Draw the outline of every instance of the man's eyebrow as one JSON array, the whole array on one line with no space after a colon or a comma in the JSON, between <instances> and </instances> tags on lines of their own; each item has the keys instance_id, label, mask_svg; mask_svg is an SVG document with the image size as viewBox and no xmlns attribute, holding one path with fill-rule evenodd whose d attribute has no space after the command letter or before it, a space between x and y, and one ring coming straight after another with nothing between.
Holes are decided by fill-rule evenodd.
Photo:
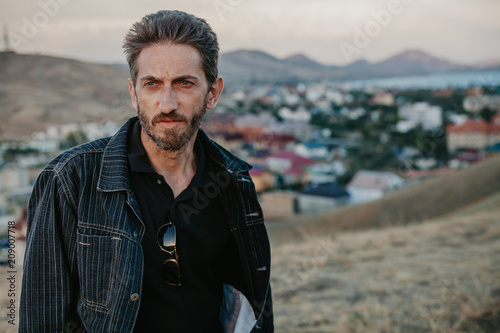
<instances>
[{"instance_id":1,"label":"man's eyebrow","mask_svg":"<svg viewBox=\"0 0 500 333\"><path fill-rule=\"evenodd\" d=\"M198 80L200 79L196 76L190 75L181 75L173 79L174 83L175 82L186 80Z\"/></svg>"},{"instance_id":2,"label":"man's eyebrow","mask_svg":"<svg viewBox=\"0 0 500 333\"><path fill-rule=\"evenodd\" d=\"M174 80L171 81L176 82L184 80L199 80L199 77L187 74L185 75L181 75L174 78L172 79ZM151 75L147 75L140 78L138 79L141 81L151 80L152 81L161 81L161 79Z\"/></svg>"},{"instance_id":3,"label":"man's eyebrow","mask_svg":"<svg viewBox=\"0 0 500 333\"><path fill-rule=\"evenodd\" d=\"M151 80L152 81L159 81L159 79L151 75L148 75L144 76L138 79L141 81Z\"/></svg>"}]
</instances>

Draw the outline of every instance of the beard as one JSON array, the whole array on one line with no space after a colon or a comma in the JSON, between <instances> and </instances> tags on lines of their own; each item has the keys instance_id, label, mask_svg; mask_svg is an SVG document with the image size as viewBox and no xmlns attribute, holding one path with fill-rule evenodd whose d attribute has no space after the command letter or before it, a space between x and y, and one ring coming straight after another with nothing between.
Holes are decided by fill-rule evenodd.
<instances>
[{"instance_id":1,"label":"beard","mask_svg":"<svg viewBox=\"0 0 500 333\"><path fill-rule=\"evenodd\" d=\"M141 110L139 102L137 106L139 119L142 129L153 141L160 149L167 151L179 151L185 148L199 128L204 116L206 112L206 101L204 101L202 105L198 106L196 111L190 120L183 115L179 114L175 110L169 113L159 113L150 118ZM160 121L167 121L165 120L176 121L181 121L187 125L187 128L183 131L175 128L169 129L165 129L158 126L155 132L155 125Z\"/></svg>"}]
</instances>

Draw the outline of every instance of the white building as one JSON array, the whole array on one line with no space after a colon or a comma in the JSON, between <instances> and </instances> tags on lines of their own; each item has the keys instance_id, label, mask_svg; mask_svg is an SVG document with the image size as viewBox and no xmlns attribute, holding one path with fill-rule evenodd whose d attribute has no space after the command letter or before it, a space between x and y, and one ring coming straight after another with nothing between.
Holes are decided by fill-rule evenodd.
<instances>
[{"instance_id":1,"label":"white building","mask_svg":"<svg viewBox=\"0 0 500 333\"><path fill-rule=\"evenodd\" d=\"M241 128L254 127L258 127L273 128L277 125L277 121L271 113L267 112L264 112L257 115L253 114L247 114L237 117L234 122L234 126Z\"/></svg>"},{"instance_id":2,"label":"white building","mask_svg":"<svg viewBox=\"0 0 500 333\"><path fill-rule=\"evenodd\" d=\"M326 90L325 86L321 84L315 84L317 85L312 85L307 88L305 97L306 101L313 103L315 103L324 98Z\"/></svg>"},{"instance_id":3,"label":"white building","mask_svg":"<svg viewBox=\"0 0 500 333\"><path fill-rule=\"evenodd\" d=\"M431 105L425 102L418 102L420 103L408 104L403 105L399 108L398 113L399 118L408 121L414 125L414 127L421 125L424 130L428 130L440 127L442 124L442 111L441 107ZM409 125L405 123L405 126L400 126L406 129Z\"/></svg>"},{"instance_id":4,"label":"white building","mask_svg":"<svg viewBox=\"0 0 500 333\"><path fill-rule=\"evenodd\" d=\"M476 96L468 96L464 98L463 102L463 106L466 111L473 112L478 112L485 108L489 108L491 110L500 111L500 96L496 95L480 95Z\"/></svg>"},{"instance_id":5,"label":"white building","mask_svg":"<svg viewBox=\"0 0 500 333\"><path fill-rule=\"evenodd\" d=\"M325 94L326 100L337 105L342 105L344 102L344 98L343 94L339 91L335 90L327 90Z\"/></svg>"},{"instance_id":6,"label":"white building","mask_svg":"<svg viewBox=\"0 0 500 333\"><path fill-rule=\"evenodd\" d=\"M308 123L309 122L311 118L311 114L310 113L307 109L303 107L299 107L294 111L289 108L285 107L282 107L278 112L281 117L286 120L291 121L297 122Z\"/></svg>"},{"instance_id":7,"label":"white building","mask_svg":"<svg viewBox=\"0 0 500 333\"><path fill-rule=\"evenodd\" d=\"M347 187L347 190L351 197L351 203L355 204L375 200L383 197L385 193L394 189L401 187L403 184L404 180L396 174L388 172L362 170L357 172L353 178L349 183Z\"/></svg>"},{"instance_id":8,"label":"white building","mask_svg":"<svg viewBox=\"0 0 500 333\"><path fill-rule=\"evenodd\" d=\"M297 205L298 211L302 214L316 214L331 210L332 210L349 202L349 194L337 185L333 183L327 183L303 190L298 194L297 201Z\"/></svg>"},{"instance_id":9,"label":"white building","mask_svg":"<svg viewBox=\"0 0 500 333\"><path fill-rule=\"evenodd\" d=\"M294 153L301 156L305 158L318 159L325 159L330 156L330 152L327 145L322 142L302 142L295 145L293 149Z\"/></svg>"}]
</instances>

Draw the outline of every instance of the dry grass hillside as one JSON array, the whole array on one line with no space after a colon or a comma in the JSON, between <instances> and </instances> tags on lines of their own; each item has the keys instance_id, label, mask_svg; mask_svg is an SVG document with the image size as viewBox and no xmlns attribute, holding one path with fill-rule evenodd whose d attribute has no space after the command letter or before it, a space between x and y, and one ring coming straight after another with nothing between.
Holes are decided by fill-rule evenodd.
<instances>
[{"instance_id":1,"label":"dry grass hillside","mask_svg":"<svg viewBox=\"0 0 500 333\"><path fill-rule=\"evenodd\" d=\"M341 232L302 233L302 239L283 239L276 233L271 234L272 252L272 278L275 306L276 332L398 333L457 332L491 333L500 332L500 243L500 198L497 194L489 203L481 201L483 208L463 214L407 226L399 226L376 230Z\"/></svg>"},{"instance_id":2,"label":"dry grass hillside","mask_svg":"<svg viewBox=\"0 0 500 333\"><path fill-rule=\"evenodd\" d=\"M26 55L0 52L0 115L2 119L0 123L0 139L6 139L15 140L35 131L43 130L49 125L71 123L113 120L120 122L134 114L129 101L127 79L128 75L125 71L110 65L102 65L86 63L68 59L36 55Z\"/></svg>"},{"instance_id":3,"label":"dry grass hillside","mask_svg":"<svg viewBox=\"0 0 500 333\"><path fill-rule=\"evenodd\" d=\"M451 174L445 174L391 193L378 200L358 205L344 207L316 217L299 217L286 221L277 221L269 224L271 232L283 233L291 237L299 237L303 231L314 233L344 230L376 229L384 227L417 223L456 212L466 208L491 195L500 192L500 157L495 157L474 165L467 169L461 170Z\"/></svg>"},{"instance_id":4,"label":"dry grass hillside","mask_svg":"<svg viewBox=\"0 0 500 333\"><path fill-rule=\"evenodd\" d=\"M300 218L290 221L269 221L268 226L272 249L272 278L275 306L276 332L401 333L454 332L495 333L500 332L500 175L500 158L489 160L453 174L439 177L394 193L378 201L342 209L314 218Z\"/></svg>"}]
</instances>

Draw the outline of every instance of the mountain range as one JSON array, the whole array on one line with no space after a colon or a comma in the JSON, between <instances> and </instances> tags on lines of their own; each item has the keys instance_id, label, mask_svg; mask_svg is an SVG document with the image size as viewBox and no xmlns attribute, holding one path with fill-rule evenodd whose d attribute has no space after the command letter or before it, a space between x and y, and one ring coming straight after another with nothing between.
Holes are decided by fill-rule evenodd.
<instances>
[{"instance_id":1,"label":"mountain range","mask_svg":"<svg viewBox=\"0 0 500 333\"><path fill-rule=\"evenodd\" d=\"M463 65L439 58L418 50L408 50L382 61L371 63L363 59L344 66L334 66L321 64L301 54L294 55L283 59L279 59L261 51L247 50L240 50L220 55L220 73L228 82L235 83L295 82L317 80L344 80L416 75L435 73L487 69L500 69L500 59L493 59L474 65Z\"/></svg>"},{"instance_id":2,"label":"mountain range","mask_svg":"<svg viewBox=\"0 0 500 333\"><path fill-rule=\"evenodd\" d=\"M130 102L127 79L129 75L127 66L123 64L113 65L93 64L80 61L43 55L19 54L12 52L0 52L0 131L0 139L18 139L22 136L37 131L44 130L48 125L78 122L97 122L109 120L121 121L135 114ZM291 83L322 80L340 80L422 74L458 71L500 69L500 61L492 59L475 66L465 66L434 57L418 50L409 50L381 62L371 63L362 60L342 67L324 65L300 54L281 59L260 51L239 50L221 55L219 64L220 74L225 80L228 88L251 83Z\"/></svg>"}]
</instances>

